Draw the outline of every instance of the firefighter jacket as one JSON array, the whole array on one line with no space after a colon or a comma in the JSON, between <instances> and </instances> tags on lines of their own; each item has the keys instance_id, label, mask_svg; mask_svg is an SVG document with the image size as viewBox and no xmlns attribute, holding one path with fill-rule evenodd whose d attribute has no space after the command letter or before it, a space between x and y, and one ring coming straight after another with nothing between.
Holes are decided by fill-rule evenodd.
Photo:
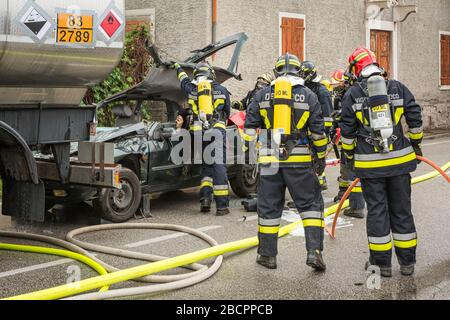
<instances>
[{"instance_id":1,"label":"firefighter jacket","mask_svg":"<svg viewBox=\"0 0 450 320\"><path fill-rule=\"evenodd\" d=\"M310 89L316 94L322 109L322 114L324 118L325 127L328 131L331 128L333 120L331 116L333 109L331 94L324 85L318 82L310 82L305 85Z\"/></svg>"},{"instance_id":2,"label":"firefighter jacket","mask_svg":"<svg viewBox=\"0 0 450 320\"><path fill-rule=\"evenodd\" d=\"M391 108L394 127L394 132L391 138L390 153L380 153L370 136L369 130L370 126L369 120L367 78L350 88L342 100L342 120L340 124L343 150L349 159L354 159L355 171L358 177L368 179L397 176L414 172L417 166L416 155L411 144L420 144L423 137L421 107L417 104L413 95L406 86L397 81L391 80L387 81L387 90ZM409 129L409 139L405 136L401 121L404 116Z\"/></svg>"},{"instance_id":3,"label":"firefighter jacket","mask_svg":"<svg viewBox=\"0 0 450 320\"><path fill-rule=\"evenodd\" d=\"M213 128L217 128L226 130L226 126L231 110L231 102L229 90L214 81L212 84L212 94L214 110L212 118L210 120ZM194 119L192 124L190 124L190 130L194 132L203 130L202 124L199 118L198 95L198 89L196 84L192 82L186 73L182 68L178 68L177 73L181 83L181 87L188 100L189 107L192 111Z\"/></svg>"},{"instance_id":4,"label":"firefighter jacket","mask_svg":"<svg viewBox=\"0 0 450 320\"><path fill-rule=\"evenodd\" d=\"M278 151L273 149L272 138L272 131L274 123L274 86L267 87L258 92L248 108L245 126L245 132L249 135L256 135L256 129L260 128L264 130L267 141L263 141L261 149L259 151L259 163L262 165L269 165L275 163L281 167L311 167L314 154L323 159L326 153L328 139L325 134L324 124L321 107L316 95L309 89L302 85L298 84L292 86L292 94L293 102L291 108L292 112L291 121L291 150L287 159L280 159Z\"/></svg>"}]
</instances>

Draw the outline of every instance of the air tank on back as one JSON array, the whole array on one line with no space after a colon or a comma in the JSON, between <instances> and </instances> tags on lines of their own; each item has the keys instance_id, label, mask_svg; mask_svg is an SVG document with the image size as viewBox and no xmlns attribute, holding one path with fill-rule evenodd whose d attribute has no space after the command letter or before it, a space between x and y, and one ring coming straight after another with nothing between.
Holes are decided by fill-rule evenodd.
<instances>
[{"instance_id":1,"label":"air tank on back","mask_svg":"<svg viewBox=\"0 0 450 320\"><path fill-rule=\"evenodd\" d=\"M34 104L38 103L48 105L79 105L88 87L97 84L105 79L119 62L123 51L125 19L124 14L124 0L0 0L0 105Z\"/></svg>"}]
</instances>

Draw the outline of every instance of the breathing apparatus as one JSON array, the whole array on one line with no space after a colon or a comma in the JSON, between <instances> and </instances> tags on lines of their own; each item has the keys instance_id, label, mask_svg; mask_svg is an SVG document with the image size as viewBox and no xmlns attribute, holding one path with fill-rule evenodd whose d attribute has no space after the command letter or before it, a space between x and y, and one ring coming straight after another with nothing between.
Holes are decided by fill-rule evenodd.
<instances>
[{"instance_id":1,"label":"breathing apparatus","mask_svg":"<svg viewBox=\"0 0 450 320\"><path fill-rule=\"evenodd\" d=\"M380 75L373 75L368 78L367 85L369 100L368 99L369 119L371 133L371 137L376 144L377 149L382 153L389 153L390 151L394 129L394 125L392 107L389 100L387 89L386 80Z\"/></svg>"},{"instance_id":2,"label":"breathing apparatus","mask_svg":"<svg viewBox=\"0 0 450 320\"><path fill-rule=\"evenodd\" d=\"M195 80L192 82L197 85L198 99L198 106L199 112L198 119L202 122L204 129L208 130L211 126L210 122L212 118L214 112L213 95L213 81L215 77L214 71L210 65L206 62L202 62L197 65L194 71Z\"/></svg>"},{"instance_id":3,"label":"breathing apparatus","mask_svg":"<svg viewBox=\"0 0 450 320\"><path fill-rule=\"evenodd\" d=\"M293 119L293 108L294 102L292 89L294 85L301 84L305 84L299 76L301 69L301 64L297 57L288 53L284 56L280 57L275 67L274 71L277 78L273 83L273 92L274 94L272 102L274 113L274 121L272 133L273 140L279 151L278 155L280 160L286 160L289 156L291 151L296 144L296 140L292 139L293 131L292 123Z\"/></svg>"}]
</instances>

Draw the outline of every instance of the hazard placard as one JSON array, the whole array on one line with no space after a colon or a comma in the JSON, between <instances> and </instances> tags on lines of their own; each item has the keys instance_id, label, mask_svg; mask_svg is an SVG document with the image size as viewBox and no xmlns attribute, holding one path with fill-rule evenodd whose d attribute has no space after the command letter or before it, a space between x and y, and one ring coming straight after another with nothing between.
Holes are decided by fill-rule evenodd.
<instances>
[{"instance_id":1,"label":"hazard placard","mask_svg":"<svg viewBox=\"0 0 450 320\"><path fill-rule=\"evenodd\" d=\"M104 13L99 20L98 30L100 31L99 33L104 39L107 44L109 44L113 41L123 32L125 24L125 20L119 9L112 5Z\"/></svg>"},{"instance_id":2,"label":"hazard placard","mask_svg":"<svg viewBox=\"0 0 450 320\"><path fill-rule=\"evenodd\" d=\"M57 18L57 37L56 39L57 43L76 44L92 44L93 40L93 34L94 17L93 15L89 15L70 13L58 13Z\"/></svg>"},{"instance_id":3,"label":"hazard placard","mask_svg":"<svg viewBox=\"0 0 450 320\"><path fill-rule=\"evenodd\" d=\"M27 32L36 40L42 41L52 27L51 19L45 12L45 11L33 2L29 2L25 8L20 12L19 17L19 21L23 28Z\"/></svg>"}]
</instances>

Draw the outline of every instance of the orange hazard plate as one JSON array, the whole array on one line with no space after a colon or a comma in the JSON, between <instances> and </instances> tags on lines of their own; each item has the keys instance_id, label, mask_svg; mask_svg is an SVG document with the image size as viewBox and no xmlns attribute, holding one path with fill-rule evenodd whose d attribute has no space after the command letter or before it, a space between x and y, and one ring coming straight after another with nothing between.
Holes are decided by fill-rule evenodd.
<instances>
[{"instance_id":1,"label":"orange hazard plate","mask_svg":"<svg viewBox=\"0 0 450 320\"><path fill-rule=\"evenodd\" d=\"M57 43L87 44L92 44L94 32L93 31L93 21L94 19L92 15L80 15L68 13L59 13L57 19L58 19L57 32Z\"/></svg>"}]
</instances>

